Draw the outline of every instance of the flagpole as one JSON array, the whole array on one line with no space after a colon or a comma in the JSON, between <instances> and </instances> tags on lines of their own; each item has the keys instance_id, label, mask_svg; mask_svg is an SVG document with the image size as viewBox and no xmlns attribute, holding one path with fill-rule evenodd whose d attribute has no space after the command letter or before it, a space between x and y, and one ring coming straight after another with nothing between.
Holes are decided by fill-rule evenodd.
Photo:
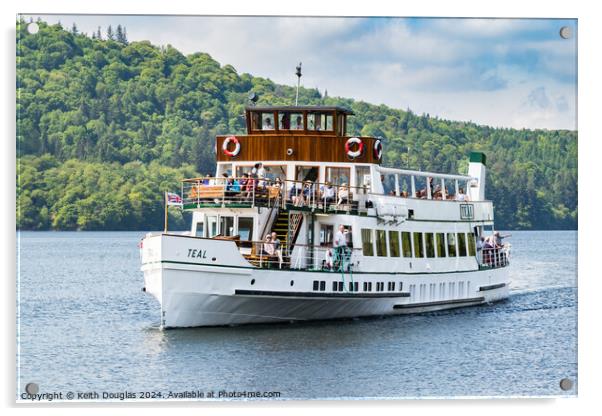
<instances>
[{"instance_id":1,"label":"flagpole","mask_svg":"<svg viewBox=\"0 0 602 416\"><path fill-rule=\"evenodd\" d=\"M164 233L167 233L168 225L168 209L167 196L167 192L164 192L164 216L165 214L164 221Z\"/></svg>"}]
</instances>

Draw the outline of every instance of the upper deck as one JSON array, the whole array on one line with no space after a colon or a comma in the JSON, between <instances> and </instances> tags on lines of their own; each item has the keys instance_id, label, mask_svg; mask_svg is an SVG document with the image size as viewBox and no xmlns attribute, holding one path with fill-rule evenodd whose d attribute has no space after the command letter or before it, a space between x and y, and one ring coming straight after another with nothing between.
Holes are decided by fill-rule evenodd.
<instances>
[{"instance_id":1,"label":"upper deck","mask_svg":"<svg viewBox=\"0 0 602 416\"><path fill-rule=\"evenodd\" d=\"M310 106L282 106L278 107L246 107L247 135L228 136L216 136L217 162L242 161L301 161L381 164L382 144L380 139L372 137L356 137L352 139L347 132L347 117L353 115L353 111L340 107Z\"/></svg>"}]
</instances>

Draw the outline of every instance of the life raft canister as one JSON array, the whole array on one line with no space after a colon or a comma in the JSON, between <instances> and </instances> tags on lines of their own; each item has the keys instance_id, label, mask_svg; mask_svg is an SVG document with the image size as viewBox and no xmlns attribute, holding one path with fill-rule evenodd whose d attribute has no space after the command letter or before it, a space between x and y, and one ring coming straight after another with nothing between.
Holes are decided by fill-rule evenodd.
<instances>
[{"instance_id":1,"label":"life raft canister","mask_svg":"<svg viewBox=\"0 0 602 416\"><path fill-rule=\"evenodd\" d=\"M382 151L383 149L382 142L380 139L375 141L373 150L374 154L374 156L377 160L381 160L382 156Z\"/></svg>"},{"instance_id":2,"label":"life raft canister","mask_svg":"<svg viewBox=\"0 0 602 416\"><path fill-rule=\"evenodd\" d=\"M224 141L222 147L224 154L230 157L233 157L239 154L241 146L238 140L235 136L228 136ZM231 142L235 143L235 147L233 151L228 150L228 148Z\"/></svg>"},{"instance_id":3,"label":"life raft canister","mask_svg":"<svg viewBox=\"0 0 602 416\"><path fill-rule=\"evenodd\" d=\"M351 158L356 158L362 154L364 149L364 145L360 138L354 137L352 137L347 140L345 144L345 150L347 155ZM355 144L359 145L356 151L351 151L351 146Z\"/></svg>"}]
</instances>

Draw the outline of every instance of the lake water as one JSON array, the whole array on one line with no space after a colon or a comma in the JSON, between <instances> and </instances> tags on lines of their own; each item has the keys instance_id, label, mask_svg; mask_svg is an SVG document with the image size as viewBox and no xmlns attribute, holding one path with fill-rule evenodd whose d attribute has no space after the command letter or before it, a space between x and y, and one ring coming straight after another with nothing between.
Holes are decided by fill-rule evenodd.
<instances>
[{"instance_id":1,"label":"lake water","mask_svg":"<svg viewBox=\"0 0 602 416\"><path fill-rule=\"evenodd\" d=\"M22 232L18 234L20 261L18 296L17 398L21 397L27 382L38 383L40 393L91 393L87 398L105 394L117 400L131 393L137 398L177 393L174 398L213 393L216 398L225 390L232 399L234 392L279 392L280 399L437 397L460 396L558 396L577 394L577 232L512 232L511 298L496 304L419 315L305 323L170 330L159 330L159 304L143 291L137 244L143 232ZM558 387L561 379L567 377L576 384L566 393Z\"/></svg>"}]
</instances>

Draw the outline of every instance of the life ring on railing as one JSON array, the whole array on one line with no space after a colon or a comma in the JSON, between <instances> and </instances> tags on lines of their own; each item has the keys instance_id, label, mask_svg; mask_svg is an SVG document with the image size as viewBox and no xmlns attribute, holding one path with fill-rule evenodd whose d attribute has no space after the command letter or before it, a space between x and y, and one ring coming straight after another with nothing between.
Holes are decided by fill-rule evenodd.
<instances>
[{"instance_id":1,"label":"life ring on railing","mask_svg":"<svg viewBox=\"0 0 602 416\"><path fill-rule=\"evenodd\" d=\"M364 145L360 138L354 137L352 137L347 140L345 144L345 150L347 155L351 158L356 158L362 154L364 149ZM359 145L356 151L351 151L351 146L355 144Z\"/></svg>"},{"instance_id":2,"label":"life ring on railing","mask_svg":"<svg viewBox=\"0 0 602 416\"><path fill-rule=\"evenodd\" d=\"M241 146L238 140L235 136L228 136L224 141L222 147L224 154L230 157L233 157L239 154ZM235 146L234 150L232 151L228 150L228 148L231 142L234 142Z\"/></svg>"},{"instance_id":3,"label":"life ring on railing","mask_svg":"<svg viewBox=\"0 0 602 416\"><path fill-rule=\"evenodd\" d=\"M377 160L381 160L383 148L382 143L380 139L379 139L375 141L373 150L374 154L374 156Z\"/></svg>"}]
</instances>

